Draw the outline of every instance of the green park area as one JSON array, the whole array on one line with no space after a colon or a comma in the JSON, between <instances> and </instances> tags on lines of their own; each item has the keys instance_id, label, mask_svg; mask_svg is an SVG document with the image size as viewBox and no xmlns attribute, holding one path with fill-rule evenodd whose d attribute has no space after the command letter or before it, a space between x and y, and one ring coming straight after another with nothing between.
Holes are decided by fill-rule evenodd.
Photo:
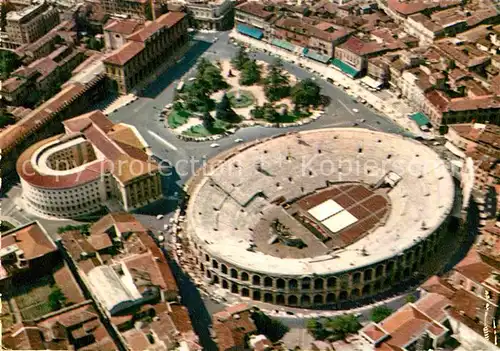
<instances>
[{"instance_id":1,"label":"green park area","mask_svg":"<svg viewBox=\"0 0 500 351\"><path fill-rule=\"evenodd\" d=\"M251 121L281 124L294 122L312 115L312 111L324 103L319 86L312 80L308 79L296 82L295 77L291 77L278 59L270 65L251 59L242 48L231 61L211 62L203 57L198 63L196 76L185 85L182 91L177 91L170 111L167 118L167 125L176 132L191 137L206 137L213 135L222 134L231 128L238 127L244 121Z\"/></svg>"}]
</instances>

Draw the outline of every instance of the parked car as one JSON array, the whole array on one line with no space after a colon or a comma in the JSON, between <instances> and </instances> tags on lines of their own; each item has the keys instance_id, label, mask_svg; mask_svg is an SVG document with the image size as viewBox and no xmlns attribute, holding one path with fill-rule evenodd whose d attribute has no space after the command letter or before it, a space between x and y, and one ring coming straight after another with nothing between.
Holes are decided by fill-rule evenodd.
<instances>
[{"instance_id":1,"label":"parked car","mask_svg":"<svg viewBox=\"0 0 500 351\"><path fill-rule=\"evenodd\" d=\"M164 218L164 215L160 214L155 217L157 218L155 219L160 220Z\"/></svg>"},{"instance_id":2,"label":"parked car","mask_svg":"<svg viewBox=\"0 0 500 351\"><path fill-rule=\"evenodd\" d=\"M352 111L356 113L359 113L359 110L355 108L353 108Z\"/></svg>"},{"instance_id":3,"label":"parked car","mask_svg":"<svg viewBox=\"0 0 500 351\"><path fill-rule=\"evenodd\" d=\"M238 138L233 141L236 143L240 143L244 141L242 138Z\"/></svg>"},{"instance_id":4,"label":"parked car","mask_svg":"<svg viewBox=\"0 0 500 351\"><path fill-rule=\"evenodd\" d=\"M213 143L209 146L212 148L216 148L220 146L220 145L216 143Z\"/></svg>"}]
</instances>

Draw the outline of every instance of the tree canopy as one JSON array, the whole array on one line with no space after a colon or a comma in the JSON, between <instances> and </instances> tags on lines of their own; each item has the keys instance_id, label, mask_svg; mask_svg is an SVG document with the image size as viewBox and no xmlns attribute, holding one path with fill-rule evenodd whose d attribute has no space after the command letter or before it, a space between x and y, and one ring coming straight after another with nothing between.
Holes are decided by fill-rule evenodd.
<instances>
[{"instance_id":1,"label":"tree canopy","mask_svg":"<svg viewBox=\"0 0 500 351\"><path fill-rule=\"evenodd\" d=\"M246 52L244 47L240 47L236 55L231 61L232 67L238 70L242 70L244 65L249 61L250 61L250 58Z\"/></svg>"},{"instance_id":2,"label":"tree canopy","mask_svg":"<svg viewBox=\"0 0 500 351\"><path fill-rule=\"evenodd\" d=\"M290 89L289 78L287 74L283 72L282 64L280 60L276 60L269 68L269 71L264 81L264 91L266 96L268 100L272 102L277 101L290 95Z\"/></svg>"},{"instance_id":3,"label":"tree canopy","mask_svg":"<svg viewBox=\"0 0 500 351\"><path fill-rule=\"evenodd\" d=\"M321 103L321 89L313 80L309 79L305 79L297 84L292 88L291 94L292 100L297 106L306 107L311 105L316 106Z\"/></svg>"},{"instance_id":4,"label":"tree canopy","mask_svg":"<svg viewBox=\"0 0 500 351\"><path fill-rule=\"evenodd\" d=\"M312 319L307 322L307 328L309 332L315 339L322 340L328 339L332 341L345 339L350 334L356 333L362 326L354 315L350 314L330 318Z\"/></svg>"},{"instance_id":5,"label":"tree canopy","mask_svg":"<svg viewBox=\"0 0 500 351\"><path fill-rule=\"evenodd\" d=\"M206 82L202 80L197 80L193 82L193 83L186 87L185 98L185 108L191 111L202 112L209 111L213 109L214 105L214 101L210 97L210 91Z\"/></svg>"},{"instance_id":6,"label":"tree canopy","mask_svg":"<svg viewBox=\"0 0 500 351\"><path fill-rule=\"evenodd\" d=\"M4 80L8 78L11 72L21 65L21 63L17 55L12 52L5 50L0 50L0 75L2 80Z\"/></svg>"},{"instance_id":7,"label":"tree canopy","mask_svg":"<svg viewBox=\"0 0 500 351\"><path fill-rule=\"evenodd\" d=\"M249 60L244 64L242 69L241 72L240 79L239 81L241 85L249 86L259 82L261 78L261 67L257 64L255 60Z\"/></svg>"},{"instance_id":8,"label":"tree canopy","mask_svg":"<svg viewBox=\"0 0 500 351\"><path fill-rule=\"evenodd\" d=\"M205 111L205 112L202 118L204 128L205 127L208 131L212 130L214 126L215 120L211 115L209 111Z\"/></svg>"},{"instance_id":9,"label":"tree canopy","mask_svg":"<svg viewBox=\"0 0 500 351\"><path fill-rule=\"evenodd\" d=\"M380 322L392 314L393 310L387 307L388 306L381 305L383 306L377 306L372 309L371 318L372 322L378 323Z\"/></svg>"},{"instance_id":10,"label":"tree canopy","mask_svg":"<svg viewBox=\"0 0 500 351\"><path fill-rule=\"evenodd\" d=\"M222 76L220 68L203 57L199 62L197 68L197 80L206 84L208 89L210 93L223 89L227 89L228 85Z\"/></svg>"},{"instance_id":11,"label":"tree canopy","mask_svg":"<svg viewBox=\"0 0 500 351\"><path fill-rule=\"evenodd\" d=\"M228 98L227 94L224 94L219 104L217 104L216 109L216 117L217 119L232 123L236 123L240 121L240 117L236 113L231 107L229 98Z\"/></svg>"},{"instance_id":12,"label":"tree canopy","mask_svg":"<svg viewBox=\"0 0 500 351\"><path fill-rule=\"evenodd\" d=\"M252 314L252 318L257 328L259 334L262 334L268 337L270 341L275 342L281 339L290 329L280 321L269 317L262 312L258 311Z\"/></svg>"}]
</instances>

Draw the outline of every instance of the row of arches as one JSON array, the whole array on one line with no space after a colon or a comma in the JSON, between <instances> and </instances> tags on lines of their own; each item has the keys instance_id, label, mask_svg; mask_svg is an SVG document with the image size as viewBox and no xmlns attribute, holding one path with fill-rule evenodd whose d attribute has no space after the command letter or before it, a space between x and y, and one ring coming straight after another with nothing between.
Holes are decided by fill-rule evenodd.
<instances>
[{"instance_id":1,"label":"row of arches","mask_svg":"<svg viewBox=\"0 0 500 351\"><path fill-rule=\"evenodd\" d=\"M200 251L202 260L198 260L200 269L208 281L241 296L259 301L282 305L311 307L367 298L379 293L383 293L398 284L413 278L429 257L438 251L438 235L435 233L426 240L405 253L372 267L344 274L340 276L322 277L305 277L301 279L280 277L273 277L242 271L219 262Z\"/></svg>"},{"instance_id":2,"label":"row of arches","mask_svg":"<svg viewBox=\"0 0 500 351\"><path fill-rule=\"evenodd\" d=\"M211 259L211 266L212 270L218 270L221 275L225 275L232 279L240 281L250 285L273 289L284 290L329 290L341 287L361 285L381 279L382 277L394 275L397 269L404 272L409 270L416 271L418 266L424 264L427 257L437 252L437 243L428 250L424 253L418 250L416 254L402 256L406 259L402 262L399 258L395 261L390 261L385 264L380 264L373 268L369 268L363 271L358 271L338 277L331 277L325 278L321 277L315 278L305 277L299 280L294 278L289 279L281 278L263 277L257 274L250 274L246 272L239 272L234 268L229 268L224 264L219 264L217 260ZM200 269L205 271L205 265L201 262Z\"/></svg>"}]
</instances>

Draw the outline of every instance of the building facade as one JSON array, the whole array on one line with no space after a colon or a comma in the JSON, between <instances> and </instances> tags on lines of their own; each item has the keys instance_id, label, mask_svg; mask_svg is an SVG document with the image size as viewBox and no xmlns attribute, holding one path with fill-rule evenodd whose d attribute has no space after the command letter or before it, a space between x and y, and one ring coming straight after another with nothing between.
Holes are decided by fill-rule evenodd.
<instances>
[{"instance_id":1,"label":"building facade","mask_svg":"<svg viewBox=\"0 0 500 351\"><path fill-rule=\"evenodd\" d=\"M122 15L133 18L138 19L142 21L149 20L153 19L152 6L151 7L152 1L150 0L141 0L137 1L123 0L102 0L100 3L105 13L113 15Z\"/></svg>"},{"instance_id":2,"label":"building facade","mask_svg":"<svg viewBox=\"0 0 500 351\"><path fill-rule=\"evenodd\" d=\"M133 127L126 125L113 125L99 110L74 118L64 122L65 134L43 140L31 146L17 160L17 171L20 177L23 190L23 198L29 210L39 215L63 218L72 218L96 212L109 200L115 200L127 211L135 209L162 197L162 187L157 165L149 160L148 154L142 150L148 150L148 146Z\"/></svg>"},{"instance_id":3,"label":"building facade","mask_svg":"<svg viewBox=\"0 0 500 351\"><path fill-rule=\"evenodd\" d=\"M264 33L269 33L271 26L273 18L275 17L273 12L266 9L266 6L257 2L244 2L235 7L235 20L236 24L240 24L247 25L263 30Z\"/></svg>"},{"instance_id":4,"label":"building facade","mask_svg":"<svg viewBox=\"0 0 500 351\"><path fill-rule=\"evenodd\" d=\"M219 31L223 30L227 30L233 27L234 21L234 11L233 2L229 0L212 0L208 1L204 0L188 0L185 4L188 12L191 16L197 28L208 30L215 30Z\"/></svg>"},{"instance_id":5,"label":"building facade","mask_svg":"<svg viewBox=\"0 0 500 351\"><path fill-rule=\"evenodd\" d=\"M178 12L172 12L163 15L156 20L148 23L141 29L127 37L124 45L115 51L103 61L105 66L106 75L117 83L118 93L125 94L129 92L139 83L152 74L161 66L172 64L186 47L189 39L187 32L188 26L188 22L185 14Z\"/></svg>"},{"instance_id":6,"label":"building facade","mask_svg":"<svg viewBox=\"0 0 500 351\"><path fill-rule=\"evenodd\" d=\"M54 27L59 24L60 20L58 11L53 7L44 2L40 4L32 5L20 11L12 11L7 13L6 18L7 23L6 30L9 40L19 45L32 43L50 31Z\"/></svg>"}]
</instances>

